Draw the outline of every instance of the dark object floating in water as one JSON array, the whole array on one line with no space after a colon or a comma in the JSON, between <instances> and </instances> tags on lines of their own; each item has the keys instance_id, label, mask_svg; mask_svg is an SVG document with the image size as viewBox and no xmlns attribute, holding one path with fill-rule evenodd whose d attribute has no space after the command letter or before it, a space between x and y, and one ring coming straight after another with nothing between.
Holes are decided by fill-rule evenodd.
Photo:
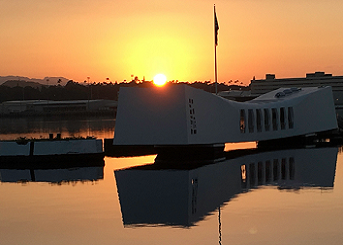
<instances>
[{"instance_id":1,"label":"dark object floating in water","mask_svg":"<svg viewBox=\"0 0 343 245\"><path fill-rule=\"evenodd\" d=\"M56 138L51 137L48 139L33 139L19 138L18 140L6 141L0 141L0 166L2 167L6 166L11 167L12 165L35 164L45 166L47 167L54 163L63 164L73 163L77 162L82 163L82 165L96 161L102 160L104 156L104 153L102 145L102 140L89 137L87 138L61 138L59 136Z\"/></svg>"},{"instance_id":2,"label":"dark object floating in water","mask_svg":"<svg viewBox=\"0 0 343 245\"><path fill-rule=\"evenodd\" d=\"M164 147L162 146L156 147L158 155L155 160L155 163L162 163L167 164L171 163L190 164L196 164L200 162L205 163L212 163L220 161L225 159L224 152L225 144L217 144L215 145L197 145L175 146L168 146Z\"/></svg>"},{"instance_id":3,"label":"dark object floating in water","mask_svg":"<svg viewBox=\"0 0 343 245\"><path fill-rule=\"evenodd\" d=\"M153 146L155 145L113 145L113 138L108 138L110 139L104 139L104 148L105 154L106 156L115 157L128 157L139 156L152 155L157 154L157 149Z\"/></svg>"}]
</instances>

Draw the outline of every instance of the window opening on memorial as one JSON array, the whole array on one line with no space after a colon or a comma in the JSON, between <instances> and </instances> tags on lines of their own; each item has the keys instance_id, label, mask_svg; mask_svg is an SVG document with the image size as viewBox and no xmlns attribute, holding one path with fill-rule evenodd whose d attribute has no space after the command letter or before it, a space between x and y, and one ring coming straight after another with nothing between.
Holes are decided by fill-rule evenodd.
<instances>
[{"instance_id":1,"label":"window opening on memorial","mask_svg":"<svg viewBox=\"0 0 343 245\"><path fill-rule=\"evenodd\" d=\"M264 180L263 177L264 179L263 172L264 169L263 162L258 162L257 166L258 165L257 169L258 167L258 184L261 185L262 185Z\"/></svg>"},{"instance_id":2,"label":"window opening on memorial","mask_svg":"<svg viewBox=\"0 0 343 245\"><path fill-rule=\"evenodd\" d=\"M193 99L189 98L189 104L190 120L190 131L191 135L193 135L197 134L196 120L195 116L194 101Z\"/></svg>"},{"instance_id":3,"label":"window opening on memorial","mask_svg":"<svg viewBox=\"0 0 343 245\"><path fill-rule=\"evenodd\" d=\"M287 176L286 165L286 158L282 158L281 163L281 178L282 180L286 180Z\"/></svg>"},{"instance_id":4,"label":"window opening on memorial","mask_svg":"<svg viewBox=\"0 0 343 245\"><path fill-rule=\"evenodd\" d=\"M284 107L281 107L280 110L280 120L281 130L284 130L286 127L286 116L285 114L286 112Z\"/></svg>"},{"instance_id":5,"label":"window opening on memorial","mask_svg":"<svg viewBox=\"0 0 343 245\"><path fill-rule=\"evenodd\" d=\"M246 110L242 109L240 111L240 131L241 133L245 133L245 126L246 128L245 123L246 119L245 118L245 111Z\"/></svg>"},{"instance_id":6,"label":"window opening on memorial","mask_svg":"<svg viewBox=\"0 0 343 245\"><path fill-rule=\"evenodd\" d=\"M276 181L279 179L279 163L278 159L274 159L273 162L273 180Z\"/></svg>"},{"instance_id":7,"label":"window opening on memorial","mask_svg":"<svg viewBox=\"0 0 343 245\"><path fill-rule=\"evenodd\" d=\"M252 163L250 164L249 165L249 170L248 174L249 176L249 180L250 186L256 186L256 174L255 165L256 164Z\"/></svg>"},{"instance_id":8,"label":"window opening on memorial","mask_svg":"<svg viewBox=\"0 0 343 245\"><path fill-rule=\"evenodd\" d=\"M278 130L278 113L276 108L272 108L272 121L273 129L274 131Z\"/></svg>"},{"instance_id":9,"label":"window opening on memorial","mask_svg":"<svg viewBox=\"0 0 343 245\"><path fill-rule=\"evenodd\" d=\"M241 187L244 189L248 188L247 187L247 166L245 165L241 165Z\"/></svg>"},{"instance_id":10,"label":"window opening on memorial","mask_svg":"<svg viewBox=\"0 0 343 245\"><path fill-rule=\"evenodd\" d=\"M192 214L195 214L197 211L197 202L198 186L198 180L199 179L195 178L193 179L192 180Z\"/></svg>"},{"instance_id":11,"label":"window opening on memorial","mask_svg":"<svg viewBox=\"0 0 343 245\"><path fill-rule=\"evenodd\" d=\"M248 123L249 133L253 133L254 131L254 113L252 109L249 109L248 112Z\"/></svg>"},{"instance_id":12,"label":"window opening on memorial","mask_svg":"<svg viewBox=\"0 0 343 245\"><path fill-rule=\"evenodd\" d=\"M265 166L265 179L266 183L269 183L271 180L271 163L268 159L268 161L266 161Z\"/></svg>"},{"instance_id":13,"label":"window opening on memorial","mask_svg":"<svg viewBox=\"0 0 343 245\"><path fill-rule=\"evenodd\" d=\"M289 178L290 180L294 180L295 176L295 161L293 157L290 157L289 160Z\"/></svg>"},{"instance_id":14,"label":"window opening on memorial","mask_svg":"<svg viewBox=\"0 0 343 245\"><path fill-rule=\"evenodd\" d=\"M293 107L288 107L288 122L289 128L293 128L294 126L294 116Z\"/></svg>"},{"instance_id":15,"label":"window opening on memorial","mask_svg":"<svg viewBox=\"0 0 343 245\"><path fill-rule=\"evenodd\" d=\"M262 113L261 109L257 109L256 112L256 122L257 132L262 132Z\"/></svg>"},{"instance_id":16,"label":"window opening on memorial","mask_svg":"<svg viewBox=\"0 0 343 245\"><path fill-rule=\"evenodd\" d=\"M269 109L264 109L264 121L265 131L269 131L270 129L270 114Z\"/></svg>"}]
</instances>

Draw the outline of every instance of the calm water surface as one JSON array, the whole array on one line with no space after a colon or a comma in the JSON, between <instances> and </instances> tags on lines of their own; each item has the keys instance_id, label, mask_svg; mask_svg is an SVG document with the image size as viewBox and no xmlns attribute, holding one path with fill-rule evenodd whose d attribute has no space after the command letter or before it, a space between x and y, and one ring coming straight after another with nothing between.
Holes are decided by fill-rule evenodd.
<instances>
[{"instance_id":1,"label":"calm water surface","mask_svg":"<svg viewBox=\"0 0 343 245\"><path fill-rule=\"evenodd\" d=\"M155 156L120 158L105 157L105 167L35 170L0 169L0 244L343 244L343 159L340 147L328 147L267 152L244 156L210 165L205 165L190 169L162 169L153 165ZM87 136L93 135L99 138L113 138L114 120L95 120L35 122L24 121L12 123L11 130L1 131L0 138L5 139L21 136L32 137L44 136L49 133L62 133L62 135Z\"/></svg>"}]
</instances>

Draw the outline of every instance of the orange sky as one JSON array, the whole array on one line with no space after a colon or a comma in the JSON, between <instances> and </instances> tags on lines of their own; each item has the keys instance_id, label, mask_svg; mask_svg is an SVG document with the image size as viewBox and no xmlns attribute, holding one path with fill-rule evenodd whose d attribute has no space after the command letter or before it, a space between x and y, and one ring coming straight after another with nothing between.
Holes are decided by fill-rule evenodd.
<instances>
[{"instance_id":1,"label":"orange sky","mask_svg":"<svg viewBox=\"0 0 343 245\"><path fill-rule=\"evenodd\" d=\"M108 77L113 81L131 80L131 74L150 81L156 73L164 73L169 80L194 81L214 80L214 67L213 1L203 0L180 1L134 0L127 1L117 0L0 0L0 76L16 75L40 78L47 76L61 76L81 82L90 77L92 81L102 82ZM257 0L223 0L215 2L219 24L218 69L218 81L239 80L248 85L253 76L263 79L266 73L275 73L277 78L284 77L304 77L307 72L322 71L336 75L343 75L343 1L339 0Z\"/></svg>"}]
</instances>

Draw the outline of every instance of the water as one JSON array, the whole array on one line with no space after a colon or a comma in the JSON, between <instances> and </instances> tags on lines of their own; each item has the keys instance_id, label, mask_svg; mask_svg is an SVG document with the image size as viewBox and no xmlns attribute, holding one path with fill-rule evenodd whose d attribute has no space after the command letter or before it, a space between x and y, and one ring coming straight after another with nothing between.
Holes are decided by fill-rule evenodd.
<instances>
[{"instance_id":1,"label":"water","mask_svg":"<svg viewBox=\"0 0 343 245\"><path fill-rule=\"evenodd\" d=\"M48 138L50 133L56 134L60 132L63 137L95 136L99 138L113 138L115 121L112 119L103 119L99 120L98 118L84 119L75 120L59 118L42 119L28 118L30 119L22 118L0 118L0 140L8 140L15 139L21 137L32 138Z\"/></svg>"},{"instance_id":2,"label":"water","mask_svg":"<svg viewBox=\"0 0 343 245\"><path fill-rule=\"evenodd\" d=\"M214 164L201 166L191 169L175 168L171 170L158 168L148 165L154 162L155 156L120 158L105 157L105 166L54 170L0 170L0 191L1 195L0 210L0 244L341 244L343 236L343 160L340 146L268 152L248 155ZM72 122L62 121L34 123L39 127L29 127L25 133L27 137L37 136L52 132L64 135L87 136L91 134L100 138L108 138L113 137L114 122L110 120L85 120ZM1 139L13 136L25 136L14 131L8 133L1 131ZM78 131L62 125L83 125ZM61 126L58 132L52 127L44 126L53 124ZM29 178L35 176L35 182Z\"/></svg>"}]
</instances>

